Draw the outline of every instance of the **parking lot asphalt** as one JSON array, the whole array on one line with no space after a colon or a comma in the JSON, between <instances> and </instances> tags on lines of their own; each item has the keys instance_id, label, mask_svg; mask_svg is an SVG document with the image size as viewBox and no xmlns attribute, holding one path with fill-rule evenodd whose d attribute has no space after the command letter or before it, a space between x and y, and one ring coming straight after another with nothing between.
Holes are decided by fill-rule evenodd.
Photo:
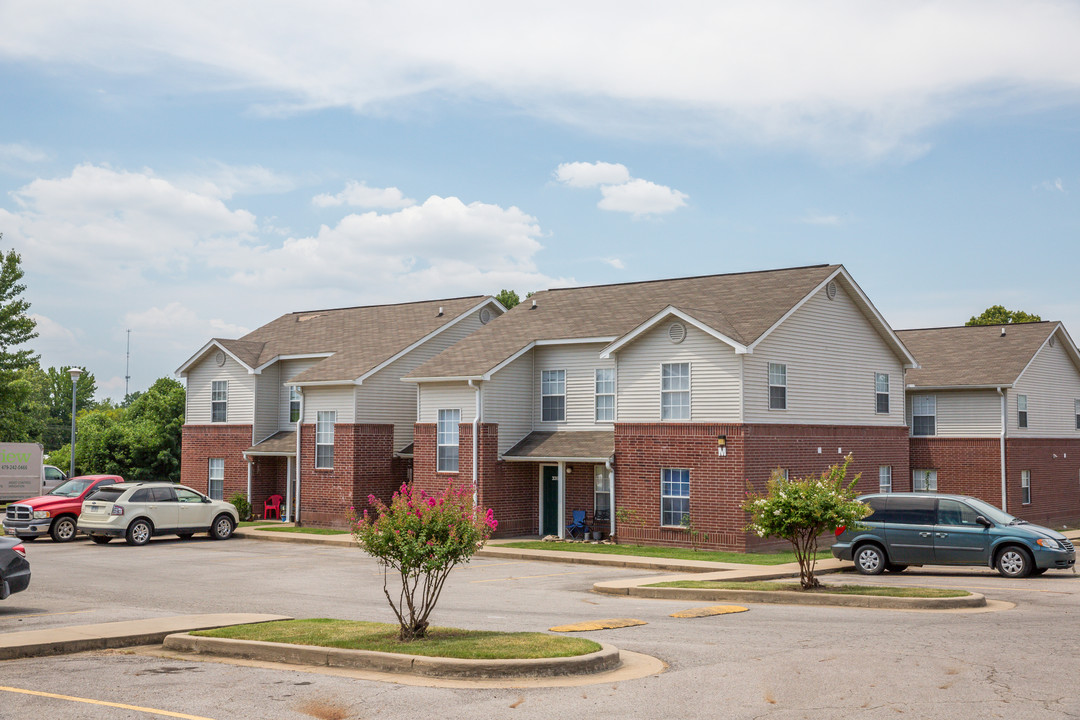
<instances>
[{"instance_id":1,"label":"parking lot asphalt","mask_svg":"<svg viewBox=\"0 0 1080 720\"><path fill-rule=\"evenodd\" d=\"M857 579L862 583L966 587L1017 607L1001 613L957 614L751 605L749 612L690 619L671 618L672 613L693 607L686 602L603 596L589 591L594 582L641 576L641 570L481 557L453 572L432 619L435 624L502 630L544 630L556 625L618 617L639 619L644 625L587 633L589 637L665 661L665 673L601 686L484 689L418 687L381 682L349 675L170 658L132 649L0 662L0 716L48 715L59 718L129 718L159 716L206 718L402 717L433 713L446 718L473 718L483 715L545 718L565 714L694 718L927 717L1075 718L1080 712L1080 656L1075 639L1080 593L1080 576L1058 572L1024 580L1010 580L983 569L914 568L901 575ZM31 588L0 603L0 632L199 613L255 612L304 617L335 617L392 622L380 568L357 548L234 540L222 542L161 538L146 546L34 543L27 546L34 572Z\"/></svg>"}]
</instances>

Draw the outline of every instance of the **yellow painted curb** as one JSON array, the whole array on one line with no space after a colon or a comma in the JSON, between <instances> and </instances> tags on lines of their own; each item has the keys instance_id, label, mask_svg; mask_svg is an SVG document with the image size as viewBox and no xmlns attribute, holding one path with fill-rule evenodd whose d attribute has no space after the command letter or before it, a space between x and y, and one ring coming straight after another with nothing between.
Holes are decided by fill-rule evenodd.
<instances>
[{"instance_id":1,"label":"yellow painted curb","mask_svg":"<svg viewBox=\"0 0 1080 720\"><path fill-rule=\"evenodd\" d=\"M574 624L558 626L549 628L551 632L578 632L622 628L648 624L644 621L633 619L620 619L616 618L578 623Z\"/></svg>"},{"instance_id":2,"label":"yellow painted curb","mask_svg":"<svg viewBox=\"0 0 1080 720\"><path fill-rule=\"evenodd\" d=\"M700 607L673 613L669 616L676 618L696 618L727 614L746 612L749 608L733 605L719 605L715 606Z\"/></svg>"}]
</instances>

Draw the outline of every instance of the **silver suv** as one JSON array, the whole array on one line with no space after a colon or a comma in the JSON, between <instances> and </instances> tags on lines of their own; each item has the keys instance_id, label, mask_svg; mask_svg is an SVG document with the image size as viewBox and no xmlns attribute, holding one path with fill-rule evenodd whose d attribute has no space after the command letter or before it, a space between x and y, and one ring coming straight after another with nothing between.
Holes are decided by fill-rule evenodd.
<instances>
[{"instance_id":1,"label":"silver suv","mask_svg":"<svg viewBox=\"0 0 1080 720\"><path fill-rule=\"evenodd\" d=\"M78 521L78 532L89 535L92 541L101 544L107 543L113 538L124 537L130 545L145 545L153 535L177 535L182 539L189 539L197 532L207 532L212 539L223 540L231 536L239 520L235 507L230 503L212 499L188 487L166 482L142 482L102 487L85 500Z\"/></svg>"}]
</instances>

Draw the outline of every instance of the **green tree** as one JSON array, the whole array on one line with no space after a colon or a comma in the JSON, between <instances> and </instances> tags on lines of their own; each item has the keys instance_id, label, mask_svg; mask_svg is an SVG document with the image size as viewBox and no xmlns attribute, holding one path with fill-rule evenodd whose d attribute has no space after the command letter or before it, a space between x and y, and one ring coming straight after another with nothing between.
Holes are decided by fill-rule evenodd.
<instances>
[{"instance_id":1,"label":"green tree","mask_svg":"<svg viewBox=\"0 0 1080 720\"><path fill-rule=\"evenodd\" d=\"M846 472L854 457L848 454L842 464L833 465L817 477L798 478L788 481L777 471L769 481L764 495L750 491L742 509L750 514L751 521L746 529L761 537L773 537L788 540L793 546L800 568L800 582L803 589L819 588L820 583L814 575L819 537L823 532L832 531L841 526L853 526L870 512L869 507L855 499L855 486L862 474L858 474L845 486Z\"/></svg>"},{"instance_id":2,"label":"green tree","mask_svg":"<svg viewBox=\"0 0 1080 720\"><path fill-rule=\"evenodd\" d=\"M509 310L518 305L521 301L518 295L514 290L503 289L494 297Z\"/></svg>"},{"instance_id":3,"label":"green tree","mask_svg":"<svg viewBox=\"0 0 1080 720\"><path fill-rule=\"evenodd\" d=\"M995 305L986 309L978 316L971 317L964 325L969 326L978 326L1035 322L1041 322L1041 317L1021 310L1011 311L1000 305Z\"/></svg>"},{"instance_id":4,"label":"green tree","mask_svg":"<svg viewBox=\"0 0 1080 720\"><path fill-rule=\"evenodd\" d=\"M35 322L28 313L31 304L22 297L27 287L21 282L24 275L19 254L12 250L5 255L0 255L0 440L9 441L22 438L26 432L21 412L31 395L31 385L20 381L19 372L36 365L37 357L30 348L15 349L38 336Z\"/></svg>"}]
</instances>

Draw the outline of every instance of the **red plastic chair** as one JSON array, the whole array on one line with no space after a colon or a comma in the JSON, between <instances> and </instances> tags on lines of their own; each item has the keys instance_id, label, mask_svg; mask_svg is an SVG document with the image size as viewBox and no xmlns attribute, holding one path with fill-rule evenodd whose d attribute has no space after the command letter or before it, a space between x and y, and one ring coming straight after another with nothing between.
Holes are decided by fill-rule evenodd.
<instances>
[{"instance_id":1,"label":"red plastic chair","mask_svg":"<svg viewBox=\"0 0 1080 720\"><path fill-rule=\"evenodd\" d=\"M272 494L264 503L264 519L270 519L271 512L273 514L274 518L280 520L280 509L283 498L280 494Z\"/></svg>"}]
</instances>

